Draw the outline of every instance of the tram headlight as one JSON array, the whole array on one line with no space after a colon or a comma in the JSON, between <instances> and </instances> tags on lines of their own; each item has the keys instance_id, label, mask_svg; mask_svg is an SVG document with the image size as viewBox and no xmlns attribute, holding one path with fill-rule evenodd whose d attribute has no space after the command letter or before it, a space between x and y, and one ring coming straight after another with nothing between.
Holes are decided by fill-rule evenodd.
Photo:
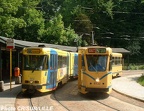
<instances>
[{"instance_id":1,"label":"tram headlight","mask_svg":"<svg viewBox=\"0 0 144 111\"><path fill-rule=\"evenodd\" d=\"M30 80L31 85L34 81L32 80Z\"/></svg>"},{"instance_id":2,"label":"tram headlight","mask_svg":"<svg viewBox=\"0 0 144 111\"><path fill-rule=\"evenodd\" d=\"M31 84L35 81L34 80L33 78L30 78L30 82Z\"/></svg>"},{"instance_id":3,"label":"tram headlight","mask_svg":"<svg viewBox=\"0 0 144 111\"><path fill-rule=\"evenodd\" d=\"M100 81L99 78L96 78L95 81L98 82Z\"/></svg>"}]
</instances>

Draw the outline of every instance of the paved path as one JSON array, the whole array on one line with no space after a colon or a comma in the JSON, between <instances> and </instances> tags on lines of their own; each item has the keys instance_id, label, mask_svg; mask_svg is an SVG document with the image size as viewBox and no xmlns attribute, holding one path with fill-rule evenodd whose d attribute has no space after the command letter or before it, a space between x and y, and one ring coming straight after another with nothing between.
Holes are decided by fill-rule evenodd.
<instances>
[{"instance_id":1,"label":"paved path","mask_svg":"<svg viewBox=\"0 0 144 111\"><path fill-rule=\"evenodd\" d=\"M142 86L138 83L137 84L137 79L143 74L136 74L138 75L133 75L129 76L121 77L113 79L112 84L114 90L116 90L116 91L131 97L135 98L139 100L144 101L144 87Z\"/></svg>"},{"instance_id":2,"label":"paved path","mask_svg":"<svg viewBox=\"0 0 144 111\"><path fill-rule=\"evenodd\" d=\"M21 84L15 84L15 82L12 82L11 89L10 91L10 83L4 83L4 91L2 92L0 92L0 111L15 111L15 103L16 97L21 90Z\"/></svg>"}]
</instances>

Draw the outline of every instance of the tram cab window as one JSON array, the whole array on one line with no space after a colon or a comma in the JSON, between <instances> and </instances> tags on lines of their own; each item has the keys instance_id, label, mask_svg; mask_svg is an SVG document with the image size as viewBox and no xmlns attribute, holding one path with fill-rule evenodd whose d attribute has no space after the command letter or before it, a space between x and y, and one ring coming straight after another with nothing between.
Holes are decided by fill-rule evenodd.
<instances>
[{"instance_id":1,"label":"tram cab window","mask_svg":"<svg viewBox=\"0 0 144 111\"><path fill-rule=\"evenodd\" d=\"M102 56L98 55L88 55L86 56L87 58L88 70L91 71L105 71L106 69L107 60L107 56L101 55Z\"/></svg>"},{"instance_id":2,"label":"tram cab window","mask_svg":"<svg viewBox=\"0 0 144 111\"><path fill-rule=\"evenodd\" d=\"M23 65L24 67L23 66L24 70L47 70L48 68L48 56L44 55L24 55L23 59L24 63Z\"/></svg>"}]
</instances>

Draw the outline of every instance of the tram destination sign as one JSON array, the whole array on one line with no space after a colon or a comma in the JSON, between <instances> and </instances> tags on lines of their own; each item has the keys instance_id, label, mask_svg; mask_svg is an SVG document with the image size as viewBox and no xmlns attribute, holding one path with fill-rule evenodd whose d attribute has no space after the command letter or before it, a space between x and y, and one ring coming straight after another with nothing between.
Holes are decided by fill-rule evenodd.
<instances>
[{"instance_id":1,"label":"tram destination sign","mask_svg":"<svg viewBox=\"0 0 144 111\"><path fill-rule=\"evenodd\" d=\"M27 49L27 53L35 54L39 54L40 53L40 49Z\"/></svg>"},{"instance_id":2,"label":"tram destination sign","mask_svg":"<svg viewBox=\"0 0 144 111\"><path fill-rule=\"evenodd\" d=\"M106 49L104 48L89 48L88 51L90 53L106 53Z\"/></svg>"},{"instance_id":3,"label":"tram destination sign","mask_svg":"<svg viewBox=\"0 0 144 111\"><path fill-rule=\"evenodd\" d=\"M6 44L6 48L9 49L14 49L15 48L14 39L9 38L8 40L7 38Z\"/></svg>"}]
</instances>

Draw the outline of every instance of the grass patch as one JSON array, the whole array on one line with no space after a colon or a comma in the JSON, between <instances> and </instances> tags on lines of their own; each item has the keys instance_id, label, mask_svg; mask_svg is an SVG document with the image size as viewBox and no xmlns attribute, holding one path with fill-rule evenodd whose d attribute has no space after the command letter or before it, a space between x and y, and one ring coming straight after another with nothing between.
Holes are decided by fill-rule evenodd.
<instances>
[{"instance_id":1,"label":"grass patch","mask_svg":"<svg viewBox=\"0 0 144 111\"><path fill-rule=\"evenodd\" d=\"M123 70L144 70L144 65L142 64L143 65L139 64L129 64L129 66L123 66Z\"/></svg>"},{"instance_id":2,"label":"grass patch","mask_svg":"<svg viewBox=\"0 0 144 111\"><path fill-rule=\"evenodd\" d=\"M144 86L144 74L142 74L142 75L138 80L137 82L141 85Z\"/></svg>"}]
</instances>

